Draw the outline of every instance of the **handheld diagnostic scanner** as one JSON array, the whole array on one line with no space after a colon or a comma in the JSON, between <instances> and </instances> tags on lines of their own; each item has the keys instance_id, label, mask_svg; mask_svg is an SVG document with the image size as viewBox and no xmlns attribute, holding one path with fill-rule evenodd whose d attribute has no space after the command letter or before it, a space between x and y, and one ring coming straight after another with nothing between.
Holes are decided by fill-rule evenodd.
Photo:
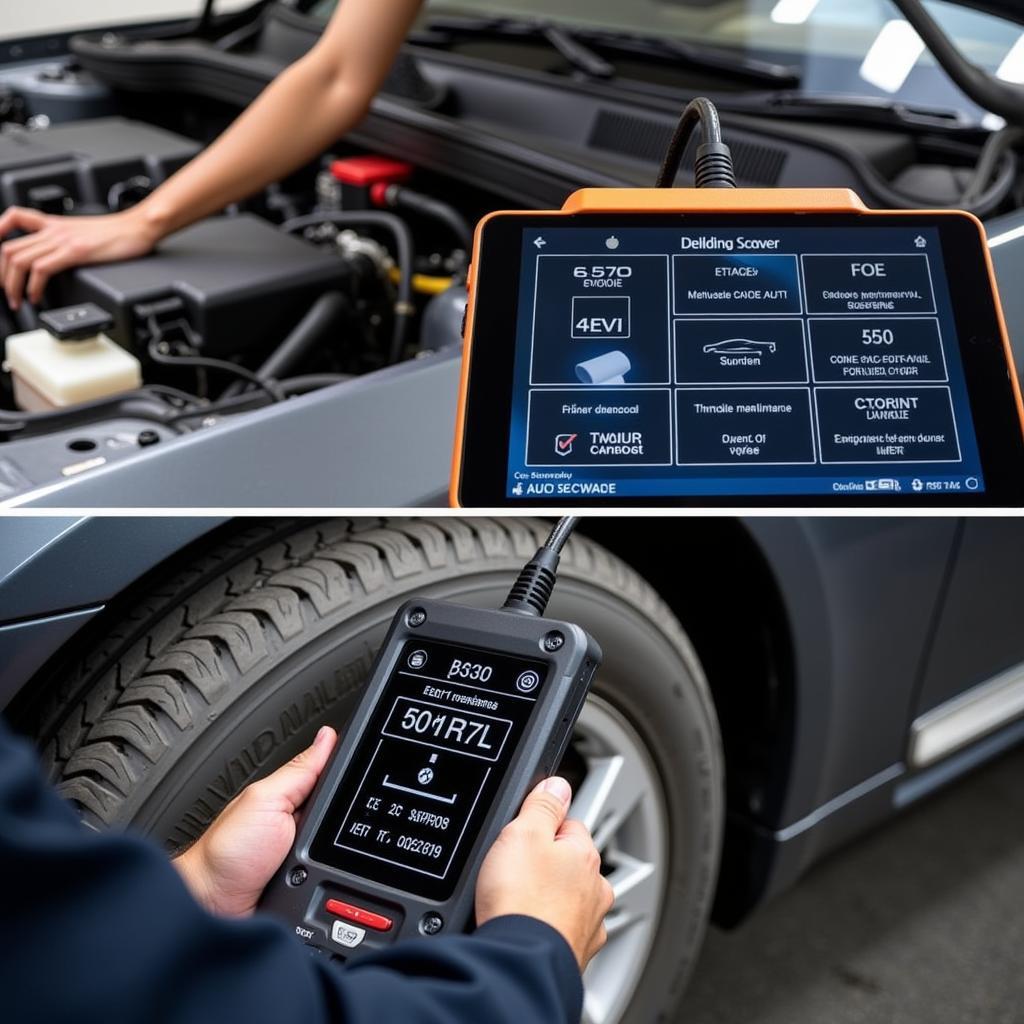
<instances>
[{"instance_id":1,"label":"handheld diagnostic scanner","mask_svg":"<svg viewBox=\"0 0 1024 1024\"><path fill-rule=\"evenodd\" d=\"M570 196L561 210L492 213L477 226L465 329L463 373L450 498L455 507L709 505L1024 505L1024 435L1021 399L983 227L973 215L956 211L872 211L846 189L764 190L731 188L720 142L696 159L702 188L585 189ZM670 152L662 184L670 183L680 154Z\"/></svg>"},{"instance_id":2,"label":"handheld diagnostic scanner","mask_svg":"<svg viewBox=\"0 0 1024 1024\"><path fill-rule=\"evenodd\" d=\"M474 889L480 864L502 827L514 817L530 788L558 767L602 654L596 642L577 625L544 617L560 550L575 522L563 519L518 578L502 610L473 608L427 597L406 602L394 617L361 701L304 814L293 851L263 896L262 908L282 918L311 947L346 959L408 937L465 931L472 922Z\"/></svg>"}]
</instances>

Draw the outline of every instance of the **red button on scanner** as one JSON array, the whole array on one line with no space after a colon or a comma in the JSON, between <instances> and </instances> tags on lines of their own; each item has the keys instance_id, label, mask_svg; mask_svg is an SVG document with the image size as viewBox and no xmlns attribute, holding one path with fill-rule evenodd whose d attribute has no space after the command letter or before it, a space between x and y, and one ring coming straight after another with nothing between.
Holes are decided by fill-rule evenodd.
<instances>
[{"instance_id":1,"label":"red button on scanner","mask_svg":"<svg viewBox=\"0 0 1024 1024\"><path fill-rule=\"evenodd\" d=\"M329 913L355 923L381 931L389 931L394 923L391 918L364 909L336 899L328 899L325 904L325 908Z\"/></svg>"}]
</instances>

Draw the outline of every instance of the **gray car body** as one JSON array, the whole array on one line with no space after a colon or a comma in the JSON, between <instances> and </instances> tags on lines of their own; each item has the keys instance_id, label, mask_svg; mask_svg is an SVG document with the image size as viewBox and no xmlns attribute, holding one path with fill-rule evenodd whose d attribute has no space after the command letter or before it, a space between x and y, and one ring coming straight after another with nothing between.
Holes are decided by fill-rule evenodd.
<instances>
[{"instance_id":1,"label":"gray car body","mask_svg":"<svg viewBox=\"0 0 1024 1024\"><path fill-rule=\"evenodd\" d=\"M745 609L748 569L725 581L717 568L724 552L708 531L730 529L750 547L745 561L752 579L756 561L769 578L781 631L777 644L788 649L793 698L775 753L780 769L762 783L778 790L770 809L731 807L727 842L756 865L756 878L740 907L723 916L736 920L757 901L790 884L820 855L1023 737L1020 721L924 771L914 772L906 765L910 723L922 714L1024 662L1018 582L1024 569L1024 525L1011 519L936 519L756 518L740 521L645 519L643 545L613 521L583 525L634 565L643 555L684 541L706 558L657 582L665 602L676 609L685 590L732 593L727 609L732 643L765 607ZM180 565L191 546L225 526L225 520L213 518L22 518L0 522L0 709L44 682L49 659L75 651L76 637L150 572ZM725 702L745 699L734 683L708 672L721 718L730 718Z\"/></svg>"}]
</instances>

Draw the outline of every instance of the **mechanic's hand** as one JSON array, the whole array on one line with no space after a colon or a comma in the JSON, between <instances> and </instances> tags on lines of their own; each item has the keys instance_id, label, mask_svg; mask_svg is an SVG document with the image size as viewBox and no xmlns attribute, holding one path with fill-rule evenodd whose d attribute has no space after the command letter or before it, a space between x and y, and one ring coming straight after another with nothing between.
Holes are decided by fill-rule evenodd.
<instances>
[{"instance_id":1,"label":"mechanic's hand","mask_svg":"<svg viewBox=\"0 0 1024 1024\"><path fill-rule=\"evenodd\" d=\"M326 764L338 736L331 727L320 728L312 745L269 776L248 786L229 803L197 842L173 861L194 897L209 911L227 916L246 916L254 910L263 890L287 857L295 838L297 810L309 795Z\"/></svg>"},{"instance_id":2,"label":"mechanic's hand","mask_svg":"<svg viewBox=\"0 0 1024 1024\"><path fill-rule=\"evenodd\" d=\"M157 234L136 208L114 214L97 216L56 216L25 208L10 207L0 217L0 240L17 229L30 234L0 244L0 278L10 308L19 308L27 279L27 298L36 304L40 301L46 284L54 274L74 266L134 258L148 253L158 240Z\"/></svg>"},{"instance_id":3,"label":"mechanic's hand","mask_svg":"<svg viewBox=\"0 0 1024 1024\"><path fill-rule=\"evenodd\" d=\"M504 828L483 862L476 889L476 915L478 924L505 914L522 914L540 919L561 933L572 949L582 971L607 940L603 920L615 900L610 885L600 872L600 856L586 827L579 821L566 819L572 789L565 780L554 776L541 783L526 799L518 816Z\"/></svg>"}]
</instances>

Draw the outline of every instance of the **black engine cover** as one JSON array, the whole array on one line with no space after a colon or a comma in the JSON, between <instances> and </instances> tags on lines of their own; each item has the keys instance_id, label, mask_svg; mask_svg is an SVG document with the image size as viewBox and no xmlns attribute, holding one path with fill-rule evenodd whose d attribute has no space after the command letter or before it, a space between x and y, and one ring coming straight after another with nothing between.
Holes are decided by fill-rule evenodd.
<instances>
[{"instance_id":1,"label":"black engine cover","mask_svg":"<svg viewBox=\"0 0 1024 1024\"><path fill-rule=\"evenodd\" d=\"M31 205L31 192L39 186L58 186L64 189L74 208L85 207L93 212L106 207L107 192L115 184L138 175L147 176L154 186L162 182L199 152L200 146L194 141L156 127L119 117L110 117L56 125L45 130L11 129L0 135L0 205Z\"/></svg>"},{"instance_id":2,"label":"black engine cover","mask_svg":"<svg viewBox=\"0 0 1024 1024\"><path fill-rule=\"evenodd\" d=\"M135 350L138 324L134 306L174 297L181 299L189 323L198 336L199 347L207 354L239 352L251 348L268 348L280 341L321 293L339 286L347 270L343 260L289 235L251 214L207 219L168 238L149 256L125 262L79 268L55 280L50 299L58 306L93 301L113 316L112 338L127 349Z\"/></svg>"}]
</instances>

